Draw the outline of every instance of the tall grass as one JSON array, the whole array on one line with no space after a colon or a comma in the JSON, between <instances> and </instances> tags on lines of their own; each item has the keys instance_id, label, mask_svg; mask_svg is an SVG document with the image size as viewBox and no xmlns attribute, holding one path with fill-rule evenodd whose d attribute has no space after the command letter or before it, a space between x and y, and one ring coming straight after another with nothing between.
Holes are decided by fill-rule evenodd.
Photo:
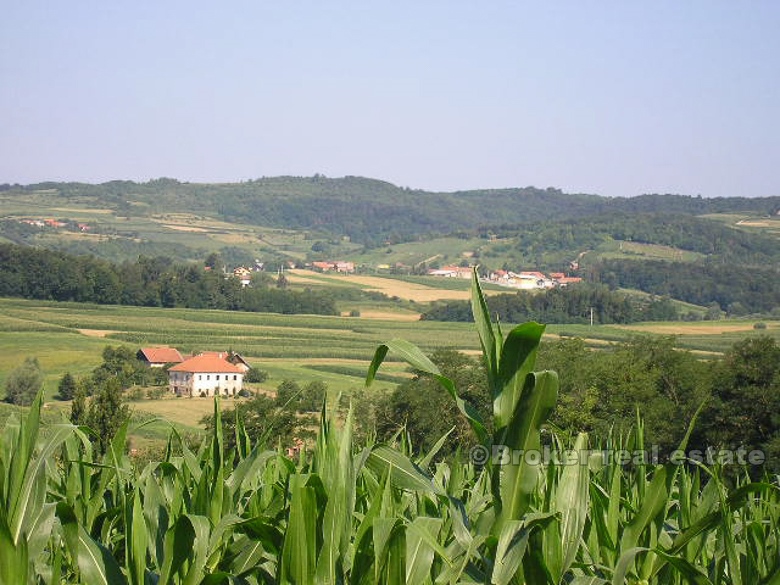
<instances>
[{"instance_id":1,"label":"tall grass","mask_svg":"<svg viewBox=\"0 0 780 585\"><path fill-rule=\"evenodd\" d=\"M776 483L751 481L741 474L726 480L720 466L682 466L637 460L626 466L589 452L590 439L582 433L569 444L552 436L550 461L485 462L436 462L437 447L416 459L401 435L398 446L353 444L351 412L344 421L333 421L323 409L318 435L309 452L293 458L248 436L239 419L229 451L216 401L213 430L196 452L173 430L161 460L140 464L125 453L126 426L119 431L105 455L97 456L89 439L89 429L64 423L41 425L41 396L27 413L7 422L0 442L0 583L18 585L29 583L145 584L373 583L608 584L637 583L772 584L780 582L780 499ZM368 374L371 379L390 350L438 378L454 398L489 452L503 445L528 451L542 447L543 423L554 402L557 380L553 372L533 372L533 359L542 327L531 323L503 334L487 320L478 284L474 284L475 312L494 399L493 421L481 421L421 351L406 342L394 341L380 346ZM643 451L641 425L629 437L607 437L604 448Z\"/></svg>"}]
</instances>

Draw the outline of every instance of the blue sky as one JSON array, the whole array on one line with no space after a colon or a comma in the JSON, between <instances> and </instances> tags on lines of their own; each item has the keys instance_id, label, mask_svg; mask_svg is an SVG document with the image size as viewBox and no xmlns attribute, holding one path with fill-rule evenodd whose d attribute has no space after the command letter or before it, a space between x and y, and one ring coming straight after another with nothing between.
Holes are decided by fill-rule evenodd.
<instances>
[{"instance_id":1,"label":"blue sky","mask_svg":"<svg viewBox=\"0 0 780 585\"><path fill-rule=\"evenodd\" d=\"M780 3L699 1L608 2L411 1L262 1L217 3L200 1L62 2L6 0L0 21L0 182L143 180L165 176L192 181L234 181L277 175L367 176L414 188L443 191L464 189L536 186L620 197L653 192L716 196L780 196Z\"/></svg>"}]
</instances>

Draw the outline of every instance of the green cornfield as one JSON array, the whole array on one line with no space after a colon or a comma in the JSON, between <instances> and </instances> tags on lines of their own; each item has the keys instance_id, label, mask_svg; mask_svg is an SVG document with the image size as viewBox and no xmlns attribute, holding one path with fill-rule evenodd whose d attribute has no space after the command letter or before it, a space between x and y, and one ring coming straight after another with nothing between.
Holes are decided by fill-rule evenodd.
<instances>
[{"instance_id":1,"label":"green cornfield","mask_svg":"<svg viewBox=\"0 0 780 585\"><path fill-rule=\"evenodd\" d=\"M27 414L8 420L0 439L0 583L9 585L74 583L151 585L156 584L364 583L607 584L780 584L780 496L776 479L752 481L745 470L698 462L620 461L602 455L611 451L644 452L641 423L629 437L606 437L595 452L587 435L581 434L569 442L549 433L544 424L556 403L558 382L555 372L534 372L536 352L544 327L530 322L504 333L491 323L477 282L473 283L473 309L494 402L492 421L483 421L458 395L457 388L411 343L396 339L378 346L366 380L371 383L388 353L437 378L470 423L480 443L462 462L437 460L437 448L414 458L402 434L394 445L356 445L352 438L352 413L338 421L324 409L316 442L295 458L250 437L238 421L228 450L217 401L213 431L195 451L173 430L161 460L137 466L125 451L126 425L119 432L104 455L94 452L88 429L65 423L42 425L40 394ZM547 451L551 457L527 457Z\"/></svg>"}]
</instances>

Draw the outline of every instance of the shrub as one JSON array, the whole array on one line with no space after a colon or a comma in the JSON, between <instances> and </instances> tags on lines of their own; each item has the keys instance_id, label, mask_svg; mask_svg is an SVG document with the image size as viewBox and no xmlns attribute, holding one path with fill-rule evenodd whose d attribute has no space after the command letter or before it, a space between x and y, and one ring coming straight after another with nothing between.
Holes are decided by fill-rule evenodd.
<instances>
[{"instance_id":1,"label":"shrub","mask_svg":"<svg viewBox=\"0 0 780 585\"><path fill-rule=\"evenodd\" d=\"M6 401L13 404L21 406L29 406L32 402L35 396L42 387L44 376L37 359L33 357L27 357L23 364L11 371L6 380L5 386L6 392Z\"/></svg>"},{"instance_id":2,"label":"shrub","mask_svg":"<svg viewBox=\"0 0 780 585\"><path fill-rule=\"evenodd\" d=\"M268 372L255 368L251 368L245 373L244 380L249 383L262 383L266 381L268 377Z\"/></svg>"},{"instance_id":3,"label":"shrub","mask_svg":"<svg viewBox=\"0 0 780 585\"><path fill-rule=\"evenodd\" d=\"M167 389L165 387L157 386L147 390L147 398L153 400L160 399L167 393Z\"/></svg>"},{"instance_id":4,"label":"shrub","mask_svg":"<svg viewBox=\"0 0 780 585\"><path fill-rule=\"evenodd\" d=\"M136 386L126 391L127 400L135 402L143 400L145 393L141 387Z\"/></svg>"}]
</instances>

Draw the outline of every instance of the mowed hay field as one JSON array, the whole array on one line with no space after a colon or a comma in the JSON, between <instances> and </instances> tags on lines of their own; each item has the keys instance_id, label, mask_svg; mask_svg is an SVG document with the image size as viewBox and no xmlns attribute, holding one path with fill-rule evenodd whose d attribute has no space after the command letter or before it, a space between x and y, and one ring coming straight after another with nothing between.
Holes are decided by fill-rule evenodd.
<instances>
[{"instance_id":1,"label":"mowed hay field","mask_svg":"<svg viewBox=\"0 0 780 585\"><path fill-rule=\"evenodd\" d=\"M462 286L455 288L447 286L452 279L443 279L440 286L436 283L436 279L432 278L430 284L425 284L388 277L321 273L296 268L285 273L292 284L326 284L346 286L355 286L365 290L378 292L389 296L416 302L425 303L440 300L468 300L470 296L470 280L462 279Z\"/></svg>"}]
</instances>

